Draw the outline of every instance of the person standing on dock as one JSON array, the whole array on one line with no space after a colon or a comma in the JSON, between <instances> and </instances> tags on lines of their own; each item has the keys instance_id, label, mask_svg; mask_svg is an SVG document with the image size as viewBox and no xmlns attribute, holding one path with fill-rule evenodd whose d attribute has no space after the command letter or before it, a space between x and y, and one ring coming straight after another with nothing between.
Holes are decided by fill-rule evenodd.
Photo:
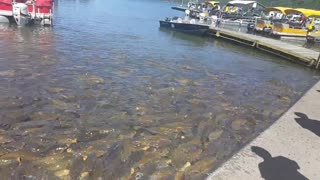
<instances>
[{"instance_id":1,"label":"person standing on dock","mask_svg":"<svg viewBox=\"0 0 320 180\"><path fill-rule=\"evenodd\" d=\"M306 23L306 17L302 14L300 18L300 23L302 27L305 27Z\"/></svg>"}]
</instances>

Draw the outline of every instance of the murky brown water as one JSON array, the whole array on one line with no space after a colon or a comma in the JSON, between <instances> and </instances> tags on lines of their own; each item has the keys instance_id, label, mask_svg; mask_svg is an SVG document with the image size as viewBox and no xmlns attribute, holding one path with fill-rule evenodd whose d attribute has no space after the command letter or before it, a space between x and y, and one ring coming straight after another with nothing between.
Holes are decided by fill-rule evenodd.
<instances>
[{"instance_id":1,"label":"murky brown water","mask_svg":"<svg viewBox=\"0 0 320 180\"><path fill-rule=\"evenodd\" d=\"M5 179L159 179L202 179L228 157L272 123L289 107L319 78L319 74L311 70L247 48L225 42L158 29L157 19L177 13L169 9L170 4L164 2L136 0L89 1L72 1L62 0L57 4L56 25L52 28L23 28L0 26L0 174Z\"/></svg>"}]
</instances>

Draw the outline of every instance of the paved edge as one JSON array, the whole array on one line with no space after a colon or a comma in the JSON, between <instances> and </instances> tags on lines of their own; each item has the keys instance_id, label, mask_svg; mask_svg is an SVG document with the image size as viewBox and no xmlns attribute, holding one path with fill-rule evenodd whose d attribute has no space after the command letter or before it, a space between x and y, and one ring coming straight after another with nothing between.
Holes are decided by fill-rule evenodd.
<instances>
[{"instance_id":1,"label":"paved edge","mask_svg":"<svg viewBox=\"0 0 320 180\"><path fill-rule=\"evenodd\" d=\"M320 89L320 80L299 100L271 126L232 157L218 169L208 176L207 180L255 180L262 179L259 167L259 163L262 163L264 160L256 154L251 151L251 146L257 146L266 150L274 157L282 156L296 162L300 168L298 172L311 180L315 179L320 179L320 136L317 135L309 130L304 128L298 124L294 119L299 117L295 113L297 112L306 114L310 120L318 120L314 122L319 122L318 130L320 135L320 92L316 91ZM303 122L312 122L308 120L303 120ZM313 123L312 127L315 127Z\"/></svg>"}]
</instances>

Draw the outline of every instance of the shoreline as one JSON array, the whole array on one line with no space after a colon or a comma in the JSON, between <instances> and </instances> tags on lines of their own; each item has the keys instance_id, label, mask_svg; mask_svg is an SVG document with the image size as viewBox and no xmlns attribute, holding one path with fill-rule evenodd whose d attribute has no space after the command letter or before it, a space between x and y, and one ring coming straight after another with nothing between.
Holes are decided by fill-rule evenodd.
<instances>
[{"instance_id":1,"label":"shoreline","mask_svg":"<svg viewBox=\"0 0 320 180\"><path fill-rule=\"evenodd\" d=\"M250 179L263 179L261 173L262 171L263 177L270 176L274 177L275 172L269 171L265 169L261 169L265 164L266 160L264 160L255 153L253 151L252 147L258 147L263 149L270 153L275 163L274 166L281 164L277 160L281 159L285 162L291 162L288 164L297 164L300 169L296 169L297 173L301 174L310 179L316 179L320 177L320 173L317 169L320 165L320 155L318 151L320 148L320 137L318 133L320 132L320 101L316 101L320 96L320 81L319 81L281 117L276 122L243 148L217 169L207 178L208 180L215 179L219 180L226 179L237 179L241 180ZM283 172L288 171L285 163L283 166Z\"/></svg>"}]
</instances>

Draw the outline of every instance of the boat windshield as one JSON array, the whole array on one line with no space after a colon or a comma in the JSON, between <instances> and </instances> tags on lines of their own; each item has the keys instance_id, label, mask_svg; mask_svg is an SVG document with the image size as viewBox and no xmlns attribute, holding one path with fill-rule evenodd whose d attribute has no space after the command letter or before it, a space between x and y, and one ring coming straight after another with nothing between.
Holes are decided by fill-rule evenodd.
<instances>
[{"instance_id":1,"label":"boat windshield","mask_svg":"<svg viewBox=\"0 0 320 180\"><path fill-rule=\"evenodd\" d=\"M313 10L309 9L298 8L296 9L289 9L285 11L287 15L288 20L288 24L292 27L296 28L299 27L305 28L311 26L313 26L317 24L316 22L317 20L320 16L320 11Z\"/></svg>"},{"instance_id":2,"label":"boat windshield","mask_svg":"<svg viewBox=\"0 0 320 180\"><path fill-rule=\"evenodd\" d=\"M236 14L244 16L260 16L262 12L265 8L264 6L260 4L255 1L231 1L224 7L223 11L226 13L231 14Z\"/></svg>"},{"instance_id":3,"label":"boat windshield","mask_svg":"<svg viewBox=\"0 0 320 180\"><path fill-rule=\"evenodd\" d=\"M287 17L285 11L286 10L290 9L292 8L284 7L269 7L264 10L264 14L263 18L266 19L273 21L277 21L287 19Z\"/></svg>"},{"instance_id":4,"label":"boat windshield","mask_svg":"<svg viewBox=\"0 0 320 180\"><path fill-rule=\"evenodd\" d=\"M298 8L296 9L291 9L285 10L286 14L293 14L304 15L306 17L320 17L320 11L310 9Z\"/></svg>"},{"instance_id":5,"label":"boat windshield","mask_svg":"<svg viewBox=\"0 0 320 180\"><path fill-rule=\"evenodd\" d=\"M205 2L206 5L208 10L220 10L220 3L216 1L209 1Z\"/></svg>"}]
</instances>

